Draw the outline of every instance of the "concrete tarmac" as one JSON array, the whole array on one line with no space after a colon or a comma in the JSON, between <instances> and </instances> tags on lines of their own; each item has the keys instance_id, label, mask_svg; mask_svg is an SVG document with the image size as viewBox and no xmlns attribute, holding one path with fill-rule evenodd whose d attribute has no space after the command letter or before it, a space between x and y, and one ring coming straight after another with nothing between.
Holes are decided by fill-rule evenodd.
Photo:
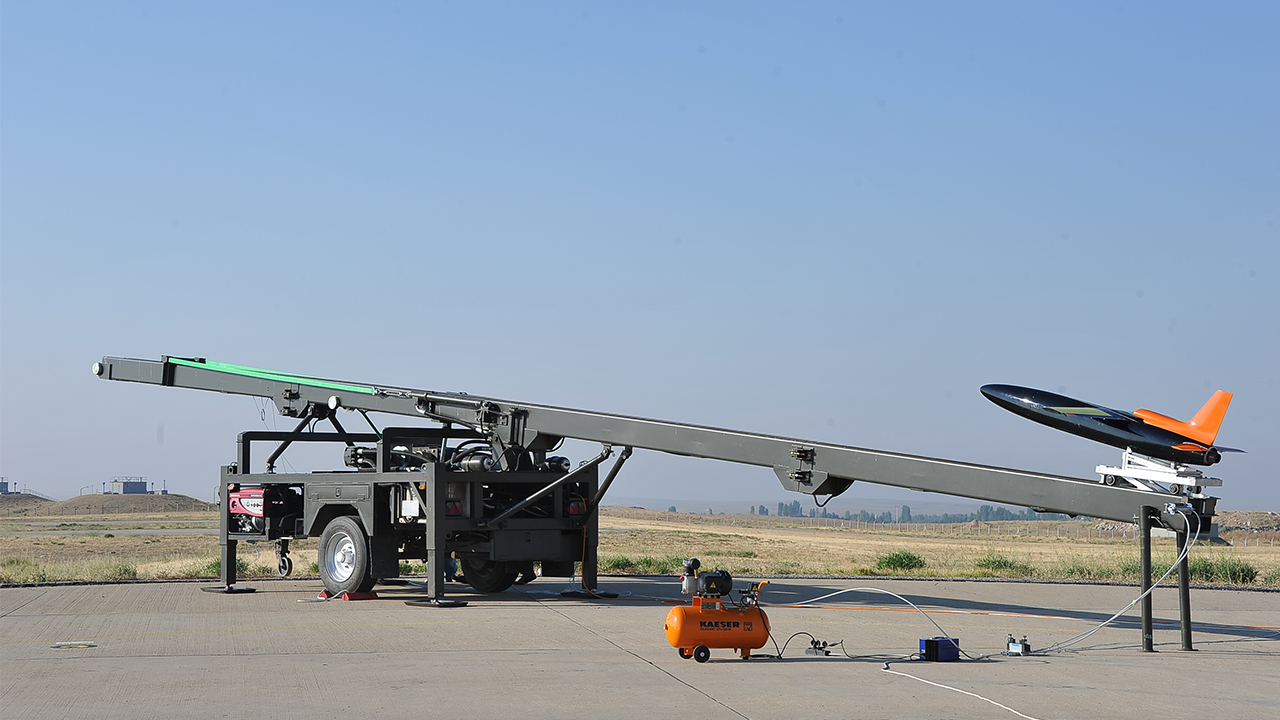
<instances>
[{"instance_id":1,"label":"concrete tarmac","mask_svg":"<svg viewBox=\"0 0 1280 720\"><path fill-rule=\"evenodd\" d=\"M602 578L601 589L621 593L617 600L561 598L565 582L547 578L493 597L457 593L471 605L452 609L406 606L423 591L415 586L378 586L379 600L312 602L321 587L317 580L246 581L258 592L231 596L200 592L198 582L0 588L0 718L437 717L515 718L938 718L1109 718L1141 713L1177 718L1276 717L1280 703L1280 593L1193 589L1196 652L1180 652L1175 589L1155 592L1157 653L1141 653L1136 612L1085 640L1068 653L945 663L886 662L916 651L919 638L939 635L926 618L889 596L860 591L832 598L833 607L767 607L777 642L802 631L843 647L853 657L805 655L806 636L793 638L782 659L739 660L731 650L714 650L708 664L681 659L665 640L662 623L678 588L674 578ZM791 603L849 587L872 586L902 594L923 608L972 655L1001 651L1007 633L1026 634L1035 648L1070 638L1115 613L1138 594L1134 587L991 582L784 580L766 585L765 602ZM78 640L92 647L57 647Z\"/></svg>"}]
</instances>

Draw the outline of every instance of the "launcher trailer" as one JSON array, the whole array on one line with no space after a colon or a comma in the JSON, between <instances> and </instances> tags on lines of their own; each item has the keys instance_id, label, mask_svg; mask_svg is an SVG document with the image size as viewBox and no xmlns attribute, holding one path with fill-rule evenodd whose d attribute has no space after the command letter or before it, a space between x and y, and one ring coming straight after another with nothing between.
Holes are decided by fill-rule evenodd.
<instances>
[{"instance_id":1,"label":"launcher trailer","mask_svg":"<svg viewBox=\"0 0 1280 720\"><path fill-rule=\"evenodd\" d=\"M288 541L318 536L320 576L330 593L368 591L377 581L399 577L400 560L424 560L428 569L427 591L432 601L443 601L450 557L460 560L466 582L480 592L497 592L533 578L537 562L544 576L571 577L579 561L584 588L596 588L597 507L634 448L771 468L785 489L828 499L860 481L1027 507L1042 511L1141 523L1144 555L1150 557L1149 528L1158 524L1182 534L1209 529L1217 498L1102 484L1096 481L768 435L505 400L474 395L349 382L256 369L205 360L164 356L159 361L105 357L92 370L103 379L205 390L271 399L281 415L299 420L292 432L246 432L239 435L236 461L220 469L221 589L235 591L237 542L275 542L280 551L280 573L288 571ZM335 443L343 447L344 469L327 472L279 473L275 465L286 448L297 442ZM338 420L338 410L396 415L435 421L439 428L389 427L367 433L348 432ZM566 438L600 443L600 454L577 465L554 454ZM256 473L252 470L251 446L262 441L277 444ZM602 482L597 468L623 447ZM1189 602L1184 600L1184 636L1189 624ZM317 431L320 421L328 422L333 431Z\"/></svg>"}]
</instances>

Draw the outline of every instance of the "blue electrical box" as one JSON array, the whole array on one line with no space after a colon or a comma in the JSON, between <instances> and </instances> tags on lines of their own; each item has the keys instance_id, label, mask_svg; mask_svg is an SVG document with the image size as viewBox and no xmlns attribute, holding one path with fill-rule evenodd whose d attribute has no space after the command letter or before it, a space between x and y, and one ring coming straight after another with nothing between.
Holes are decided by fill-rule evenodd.
<instances>
[{"instance_id":1,"label":"blue electrical box","mask_svg":"<svg viewBox=\"0 0 1280 720\"><path fill-rule=\"evenodd\" d=\"M957 638L936 637L932 638L922 638L919 642L919 653L924 660L942 662L955 661L959 659L959 642Z\"/></svg>"}]
</instances>

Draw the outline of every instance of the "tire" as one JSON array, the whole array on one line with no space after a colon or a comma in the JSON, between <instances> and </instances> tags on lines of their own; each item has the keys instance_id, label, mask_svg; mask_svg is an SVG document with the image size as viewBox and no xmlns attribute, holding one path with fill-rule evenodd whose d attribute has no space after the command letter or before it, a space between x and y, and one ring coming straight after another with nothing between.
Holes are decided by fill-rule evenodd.
<instances>
[{"instance_id":1,"label":"tire","mask_svg":"<svg viewBox=\"0 0 1280 720\"><path fill-rule=\"evenodd\" d=\"M694 654L690 651L683 648L678 648L678 652L679 656L683 659L692 659Z\"/></svg>"},{"instance_id":2,"label":"tire","mask_svg":"<svg viewBox=\"0 0 1280 720\"><path fill-rule=\"evenodd\" d=\"M693 659L699 663L706 663L710 658L710 649L704 645L699 645L693 649Z\"/></svg>"},{"instance_id":3,"label":"tire","mask_svg":"<svg viewBox=\"0 0 1280 720\"><path fill-rule=\"evenodd\" d=\"M369 543L359 522L352 516L343 516L334 519L326 527L321 536L318 552L318 562L322 581L331 596L338 596L345 592L369 592L377 581L370 573L371 567Z\"/></svg>"},{"instance_id":4,"label":"tire","mask_svg":"<svg viewBox=\"0 0 1280 720\"><path fill-rule=\"evenodd\" d=\"M277 569L280 577L287 577L292 574L293 566L293 561L287 556L281 556L278 560Z\"/></svg>"},{"instance_id":5,"label":"tire","mask_svg":"<svg viewBox=\"0 0 1280 720\"><path fill-rule=\"evenodd\" d=\"M1182 486L1176 483L1169 484L1169 493L1172 494L1177 495L1182 493Z\"/></svg>"},{"instance_id":6,"label":"tire","mask_svg":"<svg viewBox=\"0 0 1280 720\"><path fill-rule=\"evenodd\" d=\"M499 593L509 588L516 580L519 569L511 570L506 562L464 558L461 561L466 582L475 590L485 593Z\"/></svg>"},{"instance_id":7,"label":"tire","mask_svg":"<svg viewBox=\"0 0 1280 720\"><path fill-rule=\"evenodd\" d=\"M1104 483L1109 486L1115 486L1117 483L1117 478L1113 475L1106 475L1104 479Z\"/></svg>"}]
</instances>

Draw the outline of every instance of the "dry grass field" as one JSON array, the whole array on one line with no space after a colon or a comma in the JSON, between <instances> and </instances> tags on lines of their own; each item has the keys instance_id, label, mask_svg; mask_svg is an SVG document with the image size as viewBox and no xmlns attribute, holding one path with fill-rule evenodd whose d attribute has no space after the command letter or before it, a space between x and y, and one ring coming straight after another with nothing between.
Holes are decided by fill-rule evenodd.
<instances>
[{"instance_id":1,"label":"dry grass field","mask_svg":"<svg viewBox=\"0 0 1280 720\"><path fill-rule=\"evenodd\" d=\"M706 569L723 568L736 574L789 575L960 577L1018 577L1133 581L1139 576L1138 547L1131 527L1098 521L978 523L959 525L914 524L903 527L796 518L676 514L628 508L601 508L600 570L606 574L677 574L681 559L698 556ZM50 515L30 513L0 515L0 583L216 577L218 569L217 514L208 511L182 512L163 512ZM1232 546L1201 544L1192 553L1193 579L1201 583L1280 586L1280 534L1274 528L1273 513L1236 514L1220 517ZM241 545L238 564L242 577L274 576L275 559L272 545ZM315 539L291 543L296 574L314 574ZM1172 538L1156 538L1154 564L1161 573L1175 558ZM422 572L417 562L405 570Z\"/></svg>"},{"instance_id":2,"label":"dry grass field","mask_svg":"<svg viewBox=\"0 0 1280 720\"><path fill-rule=\"evenodd\" d=\"M1137 580L1140 570L1138 545L1131 529L1115 529L1114 524L1094 521L992 523L956 525L913 524L905 528L826 521L825 525L810 519L680 515L635 509L603 508L600 552L603 572L674 572L680 558L698 556L706 568L724 568L734 573L773 575L879 575L941 577L1023 577L1101 580ZM1247 548L1239 537L1239 546L1201 545L1192 551L1192 573L1197 582L1280 585L1280 550L1274 533L1254 539ZM1155 538L1152 565L1168 567L1176 557L1173 538Z\"/></svg>"}]
</instances>

